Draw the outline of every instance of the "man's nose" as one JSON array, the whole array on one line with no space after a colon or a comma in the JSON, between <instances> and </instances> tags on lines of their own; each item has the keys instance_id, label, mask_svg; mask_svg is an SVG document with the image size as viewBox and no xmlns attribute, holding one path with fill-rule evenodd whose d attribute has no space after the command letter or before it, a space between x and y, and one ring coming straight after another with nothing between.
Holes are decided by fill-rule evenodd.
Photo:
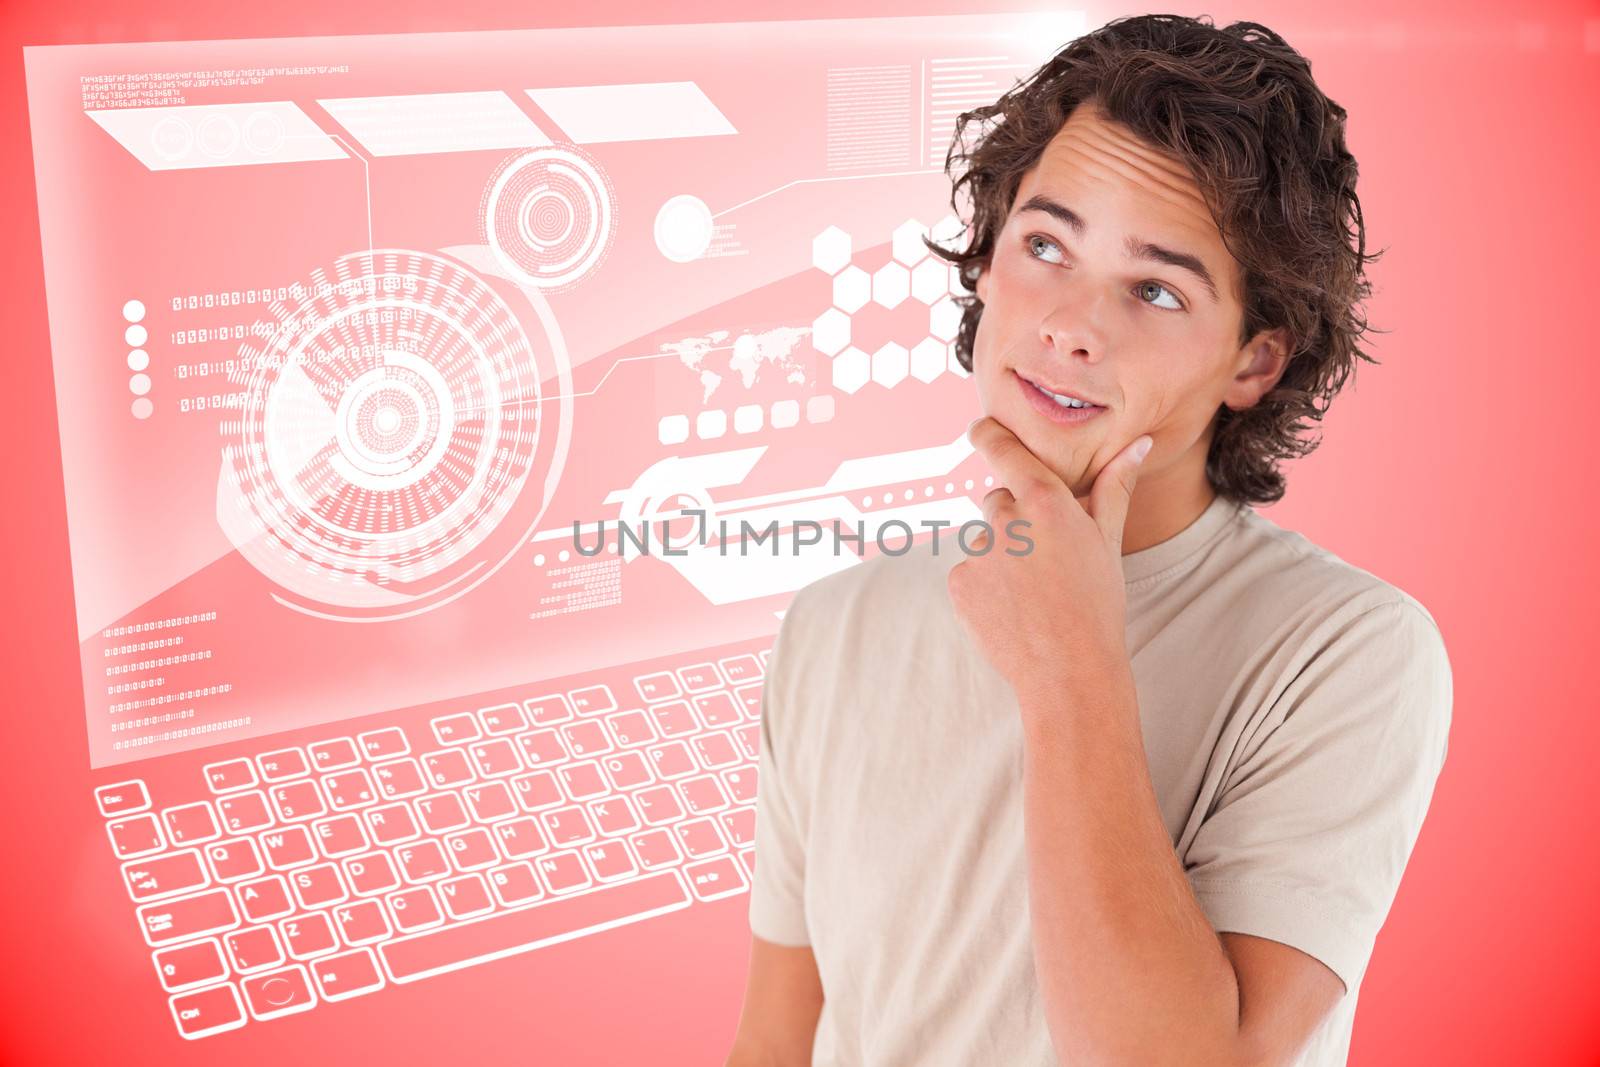
<instances>
[{"instance_id":1,"label":"man's nose","mask_svg":"<svg viewBox=\"0 0 1600 1067\"><path fill-rule=\"evenodd\" d=\"M1106 295L1090 284L1068 285L1042 318L1040 325L1040 339L1061 356L1082 358L1092 363L1102 358L1105 347L1104 323Z\"/></svg>"}]
</instances>

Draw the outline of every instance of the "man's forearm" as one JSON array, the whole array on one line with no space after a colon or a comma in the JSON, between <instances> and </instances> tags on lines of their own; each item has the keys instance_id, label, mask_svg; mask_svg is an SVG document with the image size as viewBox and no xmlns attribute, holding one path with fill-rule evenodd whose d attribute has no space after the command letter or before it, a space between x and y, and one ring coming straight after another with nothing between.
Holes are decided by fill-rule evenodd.
<instances>
[{"instance_id":1,"label":"man's forearm","mask_svg":"<svg viewBox=\"0 0 1600 1067\"><path fill-rule=\"evenodd\" d=\"M1107 655L1089 670L1074 670L1069 681L1044 674L1018 695L1024 722L1024 817L1035 966L1057 1054L1072 1063L1229 1064L1240 1062L1238 986L1232 964L1191 891L1162 820L1143 748L1133 676L1125 655Z\"/></svg>"}]
</instances>

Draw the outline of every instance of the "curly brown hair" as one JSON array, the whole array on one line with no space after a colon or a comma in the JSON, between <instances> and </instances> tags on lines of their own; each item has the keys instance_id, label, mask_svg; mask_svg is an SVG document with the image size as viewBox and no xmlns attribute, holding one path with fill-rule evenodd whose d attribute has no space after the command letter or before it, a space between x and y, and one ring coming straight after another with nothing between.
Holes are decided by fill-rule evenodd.
<instances>
[{"instance_id":1,"label":"curly brown hair","mask_svg":"<svg viewBox=\"0 0 1600 1067\"><path fill-rule=\"evenodd\" d=\"M1384 253L1367 254L1361 208L1355 190L1358 168L1344 141L1346 111L1317 88L1307 61L1274 32L1254 22L1236 22L1221 29L1202 17L1151 14L1121 18L1074 40L994 103L959 115L944 170L954 179L950 203L960 218L959 198L964 192L973 204L965 251L927 242L930 252L957 266L963 286L975 295L954 298L965 309L956 340L956 357L969 373L983 302L974 294L979 271L987 266L1022 179L1080 102L1092 101L1108 118L1188 164L1244 280L1240 346L1265 329L1285 328L1293 341L1289 362L1275 387L1248 409L1218 408L1205 474L1218 494L1249 503L1274 503L1286 489L1278 461L1309 454L1321 437L1304 438L1360 361L1380 362L1358 346L1371 327L1357 305L1371 294L1364 267ZM979 130L968 146L969 123Z\"/></svg>"}]
</instances>

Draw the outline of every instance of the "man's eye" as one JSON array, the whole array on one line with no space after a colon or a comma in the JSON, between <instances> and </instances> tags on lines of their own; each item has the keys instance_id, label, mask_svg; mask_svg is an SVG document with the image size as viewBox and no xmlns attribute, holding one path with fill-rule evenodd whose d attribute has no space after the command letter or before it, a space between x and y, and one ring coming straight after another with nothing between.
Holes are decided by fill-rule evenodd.
<instances>
[{"instance_id":1,"label":"man's eye","mask_svg":"<svg viewBox=\"0 0 1600 1067\"><path fill-rule=\"evenodd\" d=\"M1040 259L1038 250L1041 245L1054 250L1059 254L1060 248L1055 242L1039 234L1031 234L1026 239L1026 244L1030 254ZM1055 262L1055 260L1047 260L1047 262Z\"/></svg>"},{"instance_id":2,"label":"man's eye","mask_svg":"<svg viewBox=\"0 0 1600 1067\"><path fill-rule=\"evenodd\" d=\"M1151 305L1154 306L1163 307L1172 310L1183 310L1182 305L1171 291L1159 283L1151 281L1140 283L1139 290L1154 289L1167 294L1175 302L1169 307L1166 305Z\"/></svg>"}]
</instances>

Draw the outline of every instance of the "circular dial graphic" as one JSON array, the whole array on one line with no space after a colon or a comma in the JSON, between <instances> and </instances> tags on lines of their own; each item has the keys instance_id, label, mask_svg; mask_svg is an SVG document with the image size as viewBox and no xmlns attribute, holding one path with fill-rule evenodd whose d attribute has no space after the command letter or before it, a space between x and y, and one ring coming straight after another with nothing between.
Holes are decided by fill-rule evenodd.
<instances>
[{"instance_id":1,"label":"circular dial graphic","mask_svg":"<svg viewBox=\"0 0 1600 1067\"><path fill-rule=\"evenodd\" d=\"M421 251L385 250L350 254L291 290L291 299L274 307L277 319L270 337L242 352L238 418L224 421L224 474L232 491L223 525L246 558L288 590L344 617L372 618L440 603L502 563L543 511L543 486L527 483L548 458L541 446L541 362L520 323L498 292L459 263Z\"/></svg>"},{"instance_id":2,"label":"circular dial graphic","mask_svg":"<svg viewBox=\"0 0 1600 1067\"><path fill-rule=\"evenodd\" d=\"M481 207L484 238L504 270L516 280L551 292L569 287L596 268L609 249L614 233L615 197L599 166L569 146L547 145L512 156L498 167L488 182Z\"/></svg>"}]
</instances>

